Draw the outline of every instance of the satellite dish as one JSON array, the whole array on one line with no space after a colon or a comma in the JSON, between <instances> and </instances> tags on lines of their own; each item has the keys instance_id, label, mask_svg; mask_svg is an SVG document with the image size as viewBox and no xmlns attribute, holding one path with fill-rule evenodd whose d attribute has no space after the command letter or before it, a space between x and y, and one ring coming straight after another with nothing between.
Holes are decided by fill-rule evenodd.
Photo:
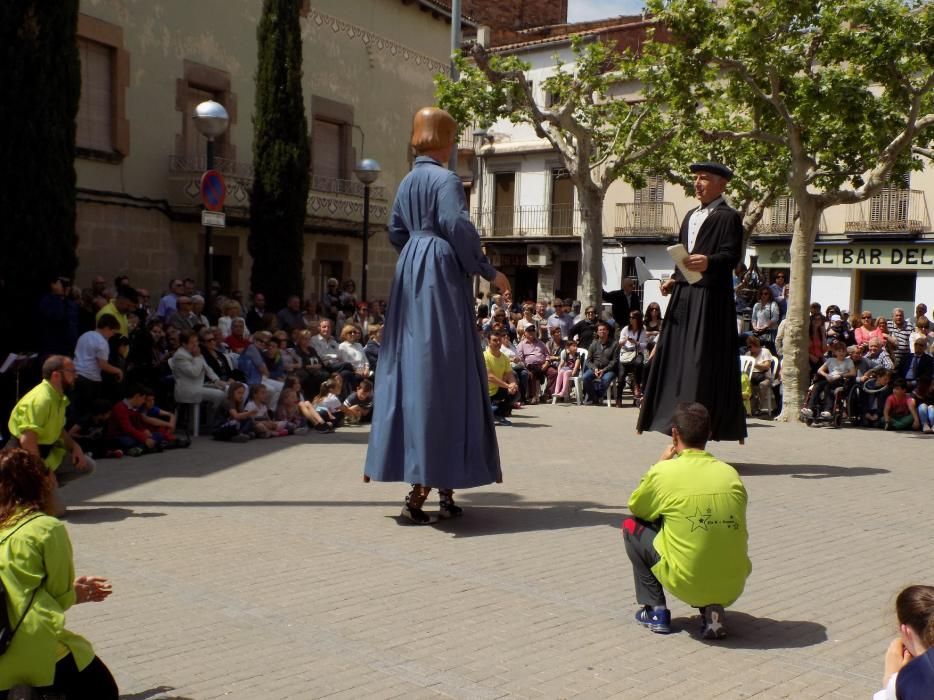
<instances>
[{"instance_id":1,"label":"satellite dish","mask_svg":"<svg viewBox=\"0 0 934 700\"><path fill-rule=\"evenodd\" d=\"M647 267L642 259L637 257L635 260L635 267L638 280L640 285L644 285L648 280L657 279Z\"/></svg>"}]
</instances>

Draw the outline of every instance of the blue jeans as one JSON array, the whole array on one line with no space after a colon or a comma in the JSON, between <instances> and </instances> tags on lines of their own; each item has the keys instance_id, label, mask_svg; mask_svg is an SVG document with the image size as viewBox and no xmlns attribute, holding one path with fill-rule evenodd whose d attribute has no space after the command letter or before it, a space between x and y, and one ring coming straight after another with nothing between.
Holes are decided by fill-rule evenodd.
<instances>
[{"instance_id":1,"label":"blue jeans","mask_svg":"<svg viewBox=\"0 0 934 700\"><path fill-rule=\"evenodd\" d=\"M596 379L593 369L587 369L582 376L584 390L588 397L595 403L602 401L605 396L607 389L616 377L616 373L611 370L605 371L600 379Z\"/></svg>"}]
</instances>

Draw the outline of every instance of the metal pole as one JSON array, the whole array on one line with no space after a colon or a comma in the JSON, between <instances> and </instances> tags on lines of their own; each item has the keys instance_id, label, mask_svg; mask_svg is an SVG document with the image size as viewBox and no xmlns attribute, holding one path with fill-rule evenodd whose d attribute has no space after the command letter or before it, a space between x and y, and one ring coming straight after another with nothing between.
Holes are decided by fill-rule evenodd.
<instances>
[{"instance_id":1,"label":"metal pole","mask_svg":"<svg viewBox=\"0 0 934 700\"><path fill-rule=\"evenodd\" d=\"M453 81L457 81L459 76L454 59L454 55L461 47L461 0L452 0L451 23L451 57L450 76ZM449 170L456 173L458 165L458 138L456 137L452 149L448 164ZM462 128L466 125L458 125Z\"/></svg>"},{"instance_id":2,"label":"metal pole","mask_svg":"<svg viewBox=\"0 0 934 700\"><path fill-rule=\"evenodd\" d=\"M205 298L209 298L213 276L213 250L212 227L204 226L205 242L205 284L204 288ZM206 170L212 170L214 166L215 145L213 138L208 138L206 146Z\"/></svg>"},{"instance_id":3,"label":"metal pole","mask_svg":"<svg viewBox=\"0 0 934 700\"><path fill-rule=\"evenodd\" d=\"M360 302L368 302L367 291L368 255L369 222L370 194L370 188L369 184L364 184L364 208L363 231L362 254L361 291Z\"/></svg>"}]
</instances>

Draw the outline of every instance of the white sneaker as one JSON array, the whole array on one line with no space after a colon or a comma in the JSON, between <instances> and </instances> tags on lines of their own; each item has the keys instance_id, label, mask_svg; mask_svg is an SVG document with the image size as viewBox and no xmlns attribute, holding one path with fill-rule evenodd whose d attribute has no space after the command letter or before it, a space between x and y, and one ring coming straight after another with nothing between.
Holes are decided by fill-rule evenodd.
<instances>
[{"instance_id":1,"label":"white sneaker","mask_svg":"<svg viewBox=\"0 0 934 700\"><path fill-rule=\"evenodd\" d=\"M923 428L923 432L926 433L934 433L934 428L930 425L928 425Z\"/></svg>"},{"instance_id":2,"label":"white sneaker","mask_svg":"<svg viewBox=\"0 0 934 700\"><path fill-rule=\"evenodd\" d=\"M833 417L831 412L829 411L822 411L819 416L823 419L830 419Z\"/></svg>"},{"instance_id":3,"label":"white sneaker","mask_svg":"<svg viewBox=\"0 0 934 700\"><path fill-rule=\"evenodd\" d=\"M809 408L806 407L801 409L801 413L804 417L809 418L813 418L813 411Z\"/></svg>"}]
</instances>

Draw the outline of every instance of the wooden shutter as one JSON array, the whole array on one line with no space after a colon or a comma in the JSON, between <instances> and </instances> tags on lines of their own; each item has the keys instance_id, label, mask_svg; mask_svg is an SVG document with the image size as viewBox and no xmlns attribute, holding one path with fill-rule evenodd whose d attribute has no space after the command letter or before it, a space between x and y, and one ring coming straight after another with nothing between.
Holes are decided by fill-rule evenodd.
<instances>
[{"instance_id":1,"label":"wooden shutter","mask_svg":"<svg viewBox=\"0 0 934 700\"><path fill-rule=\"evenodd\" d=\"M90 40L78 37L78 42L81 65L81 91L76 128L76 147L105 152L113 152L113 70L114 52L112 48Z\"/></svg>"}]
</instances>

